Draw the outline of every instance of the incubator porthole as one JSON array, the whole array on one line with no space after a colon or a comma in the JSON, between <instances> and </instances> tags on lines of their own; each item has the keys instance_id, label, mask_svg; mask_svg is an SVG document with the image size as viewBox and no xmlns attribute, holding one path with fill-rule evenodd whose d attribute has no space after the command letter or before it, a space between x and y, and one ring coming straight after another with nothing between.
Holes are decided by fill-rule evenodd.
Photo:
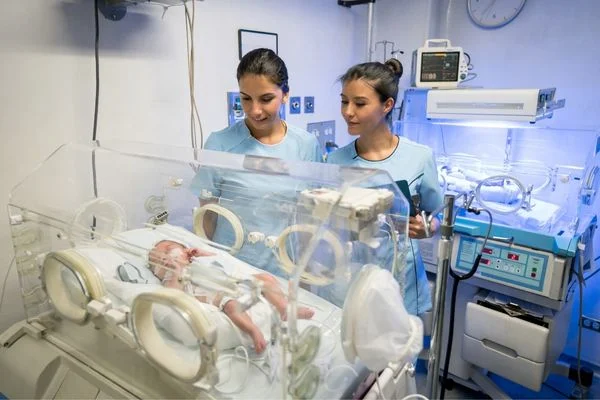
<instances>
[{"instance_id":1,"label":"incubator porthole","mask_svg":"<svg viewBox=\"0 0 600 400\"><path fill-rule=\"evenodd\" d=\"M203 314L196 306L194 298L180 295L176 290L164 289L156 292L139 294L134 300L131 308L130 321L136 342L145 353L151 362L171 375L185 382L196 382L205 375L214 359L212 349L213 343L207 343L206 338L211 336L212 325L208 322Z\"/></svg>"},{"instance_id":2,"label":"incubator porthole","mask_svg":"<svg viewBox=\"0 0 600 400\"><path fill-rule=\"evenodd\" d=\"M121 205L114 201L106 198L96 198L81 205L75 211L73 219L70 227L68 236L74 244L80 244L101 239L121 232L127 229L127 219L126 214Z\"/></svg>"},{"instance_id":3,"label":"incubator porthole","mask_svg":"<svg viewBox=\"0 0 600 400\"><path fill-rule=\"evenodd\" d=\"M87 305L94 297L99 295L102 291L101 285L94 285L91 281L95 277L76 271L85 271L84 266L78 265L79 260L75 254L64 252L62 253L50 253L44 260L42 267L42 279L46 292L56 311L60 316L78 324L84 324L88 319L89 315L87 309ZM94 290L90 289L92 286Z\"/></svg>"},{"instance_id":4,"label":"incubator porthole","mask_svg":"<svg viewBox=\"0 0 600 400\"><path fill-rule=\"evenodd\" d=\"M89 297L86 293L80 280L73 271L62 265L60 273L62 277L68 298L71 303L76 306L84 310L86 306L89 301Z\"/></svg>"},{"instance_id":5,"label":"incubator porthole","mask_svg":"<svg viewBox=\"0 0 600 400\"><path fill-rule=\"evenodd\" d=\"M279 236L276 245L276 254L281 267L287 274L293 274L308 250L313 252L306 258L312 261L301 275L301 281L305 283L320 286L330 285L334 279L339 278L346 272L346 257L344 247L338 236L328 229L321 230L317 225L298 224L287 227ZM314 246L313 239L315 235L320 235L318 243ZM290 245L297 251L289 251Z\"/></svg>"},{"instance_id":6,"label":"incubator porthole","mask_svg":"<svg viewBox=\"0 0 600 400\"><path fill-rule=\"evenodd\" d=\"M244 244L246 235L243 224L239 217L231 211L221 205L214 203L209 203L200 207L194 211L193 222L193 228L195 233L202 238L210 240L221 246L228 248L231 254L235 254L241 249ZM214 230L218 224L218 231Z\"/></svg>"}]
</instances>

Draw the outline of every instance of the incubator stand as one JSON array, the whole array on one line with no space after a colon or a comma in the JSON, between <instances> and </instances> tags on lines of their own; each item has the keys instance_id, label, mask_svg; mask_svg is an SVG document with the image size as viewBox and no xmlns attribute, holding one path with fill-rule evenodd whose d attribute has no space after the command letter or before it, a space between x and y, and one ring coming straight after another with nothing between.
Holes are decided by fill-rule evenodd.
<instances>
[{"instance_id":1,"label":"incubator stand","mask_svg":"<svg viewBox=\"0 0 600 400\"><path fill-rule=\"evenodd\" d=\"M408 236L408 204L388 175L380 171L307 163L290 163L274 159L133 143L117 142L91 146L69 144L61 147L10 193L9 214L21 290L27 318L0 335L0 392L10 398L120 398L345 398L362 394L373 399L382 389L386 398L414 393L410 361L420 349L423 337L420 322L388 299L401 296ZM233 323L226 305L234 304L238 312L246 312L264 340L265 350L259 351L256 340ZM384 318L368 306L381 305L382 292L390 305ZM377 344L380 339L400 344L393 352ZM372 371L385 371L373 386ZM378 337L368 334L378 327ZM268 272L272 278L260 280Z\"/></svg>"},{"instance_id":2,"label":"incubator stand","mask_svg":"<svg viewBox=\"0 0 600 400\"><path fill-rule=\"evenodd\" d=\"M480 371L491 371L537 391L552 369L565 344L572 306L572 288L581 263L583 269L593 268L593 241L600 204L598 193L600 186L600 137L597 131L554 129L531 125L485 121L429 121L424 118L424 100L426 92L408 91L405 95L404 120L395 122L394 129L396 134L431 147L436 157L439 182L444 192L456 196L456 215L451 265L461 275L470 270L478 254L482 254L478 272L459 286L450 373L455 380L485 391L494 398L506 396ZM420 243L427 270L433 274L438 270L437 239ZM478 215L466 211L467 208L489 210L494 218L489 238L484 247L489 218L484 211Z\"/></svg>"}]
</instances>

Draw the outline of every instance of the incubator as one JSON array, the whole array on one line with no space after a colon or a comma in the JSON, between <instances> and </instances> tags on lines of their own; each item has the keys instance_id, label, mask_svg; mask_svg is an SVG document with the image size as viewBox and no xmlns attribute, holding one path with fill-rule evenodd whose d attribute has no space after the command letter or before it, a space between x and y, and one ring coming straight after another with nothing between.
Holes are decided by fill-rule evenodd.
<instances>
[{"instance_id":1,"label":"incubator","mask_svg":"<svg viewBox=\"0 0 600 400\"><path fill-rule=\"evenodd\" d=\"M599 131L550 128L543 122L533 124L505 121L497 114L487 119L472 115L450 121L430 117L429 91L412 89L405 92L401 120L394 123L394 133L431 147L436 157L439 183L445 193L455 197L455 217L449 252L438 254L437 239L421 241L420 245L427 271L437 273L440 260L448 260L451 268L458 274L465 275L480 258L479 267L472 277L460 284L456 297L456 318L451 329L446 310L444 322L445 336L454 328L449 373L454 380L485 392L494 399L507 397L486 375L489 370L537 392L550 372L556 372L556 362L565 345L572 308L573 289L586 270L593 268L593 242L600 203L600 135ZM443 95L448 99L460 100L466 89L456 95L450 89ZM492 96L484 100L492 108L497 99ZM450 307L450 294L448 290L445 304ZM493 94L502 90L486 91Z\"/></svg>"},{"instance_id":2,"label":"incubator","mask_svg":"<svg viewBox=\"0 0 600 400\"><path fill-rule=\"evenodd\" d=\"M467 214L464 206L489 209L493 216L492 236L505 238L516 244L548 251L558 255L574 256L579 238L595 221L599 203L597 193L600 186L600 132L591 130L560 129L506 122L466 120L451 121L443 120L426 120L425 115L427 91L412 90L405 93L404 120L395 122L394 132L411 140L430 146L436 155L439 183L446 193L455 195L459 209L456 232L484 236L487 220L487 215ZM435 265L435 256L430 253L429 261Z\"/></svg>"},{"instance_id":3,"label":"incubator","mask_svg":"<svg viewBox=\"0 0 600 400\"><path fill-rule=\"evenodd\" d=\"M385 172L177 148L117 142L91 145L63 145L10 193L9 215L23 302L27 318L0 335L0 392L11 398L118 398L295 398L402 397L415 391L411 362L422 348L422 322L405 311L401 297L408 238L408 203Z\"/></svg>"}]
</instances>

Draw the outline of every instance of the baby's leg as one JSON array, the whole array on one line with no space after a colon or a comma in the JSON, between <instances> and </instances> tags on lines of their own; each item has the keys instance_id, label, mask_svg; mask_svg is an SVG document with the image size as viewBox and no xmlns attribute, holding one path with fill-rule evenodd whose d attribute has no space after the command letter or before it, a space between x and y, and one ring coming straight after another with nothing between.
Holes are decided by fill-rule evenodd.
<instances>
[{"instance_id":1,"label":"baby's leg","mask_svg":"<svg viewBox=\"0 0 600 400\"><path fill-rule=\"evenodd\" d=\"M287 316L287 308L288 302L283 292L279 286L277 279L270 275L261 273L254 275L255 278L263 282L263 290L262 292L264 296L278 311L283 319L285 320ZM298 307L298 318L303 319L310 319L314 315L314 311L306 307Z\"/></svg>"},{"instance_id":2,"label":"baby's leg","mask_svg":"<svg viewBox=\"0 0 600 400\"><path fill-rule=\"evenodd\" d=\"M230 300L223 306L223 311L239 329L250 335L254 343L254 348L257 353L262 353L266 347L266 341L260 329L255 325L251 319L246 313L241 311L239 303L234 300Z\"/></svg>"}]
</instances>

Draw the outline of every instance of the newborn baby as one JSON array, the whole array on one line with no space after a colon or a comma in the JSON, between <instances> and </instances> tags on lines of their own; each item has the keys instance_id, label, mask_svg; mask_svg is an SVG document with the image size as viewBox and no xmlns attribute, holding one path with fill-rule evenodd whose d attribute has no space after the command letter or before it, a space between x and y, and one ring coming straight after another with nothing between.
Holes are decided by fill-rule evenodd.
<instances>
[{"instance_id":1,"label":"newborn baby","mask_svg":"<svg viewBox=\"0 0 600 400\"><path fill-rule=\"evenodd\" d=\"M198 248L185 246L175 241L163 240L156 244L150 252L149 257L151 268L156 277L160 279L165 287L180 289L193 296L203 303L211 303L211 301L207 296L199 295L196 286L191 283L184 283L180 277L192 261L192 258L199 257L213 256L213 253ZM266 347L266 341L260 329L256 326L247 313L242 311L239 303L235 300L219 293L212 299L212 303L225 313L236 326L251 337L254 344L255 352L262 353ZM255 279L261 281L263 288L262 293L264 297L280 314L282 319L286 320L287 300L276 278L266 273L251 275ZM298 319L310 319L314 314L314 310L304 307L298 307Z\"/></svg>"}]
</instances>

